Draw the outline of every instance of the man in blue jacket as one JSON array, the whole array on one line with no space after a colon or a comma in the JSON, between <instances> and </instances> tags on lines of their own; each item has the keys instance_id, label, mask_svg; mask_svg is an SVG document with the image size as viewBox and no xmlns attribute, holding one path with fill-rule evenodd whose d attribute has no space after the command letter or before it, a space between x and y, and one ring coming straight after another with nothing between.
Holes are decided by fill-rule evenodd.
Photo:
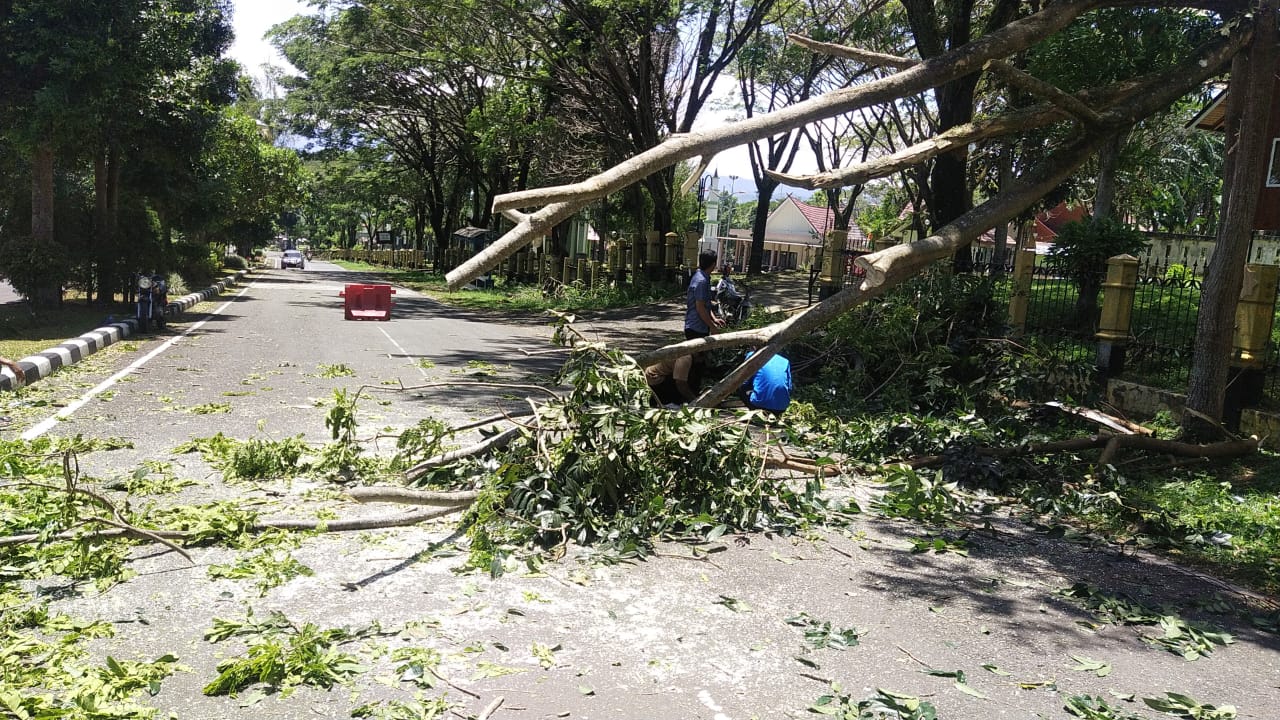
<instances>
[{"instance_id":1,"label":"man in blue jacket","mask_svg":"<svg viewBox=\"0 0 1280 720\"><path fill-rule=\"evenodd\" d=\"M790 403L793 385L789 360L780 354L775 354L759 369L751 380L744 384L741 390L742 397L747 406L752 409L765 410L781 416Z\"/></svg>"}]
</instances>

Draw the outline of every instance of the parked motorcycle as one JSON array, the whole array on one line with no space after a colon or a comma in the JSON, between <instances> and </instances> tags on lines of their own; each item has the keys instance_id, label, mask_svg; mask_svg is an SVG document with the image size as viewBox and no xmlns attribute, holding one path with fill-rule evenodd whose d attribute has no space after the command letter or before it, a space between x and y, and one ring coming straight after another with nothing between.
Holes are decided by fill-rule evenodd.
<instances>
[{"instance_id":1,"label":"parked motorcycle","mask_svg":"<svg viewBox=\"0 0 1280 720\"><path fill-rule=\"evenodd\" d=\"M139 274L137 278L136 317L139 332L148 332L153 325L157 329L163 329L166 323L167 293L167 282L164 276L159 274Z\"/></svg>"}]
</instances>

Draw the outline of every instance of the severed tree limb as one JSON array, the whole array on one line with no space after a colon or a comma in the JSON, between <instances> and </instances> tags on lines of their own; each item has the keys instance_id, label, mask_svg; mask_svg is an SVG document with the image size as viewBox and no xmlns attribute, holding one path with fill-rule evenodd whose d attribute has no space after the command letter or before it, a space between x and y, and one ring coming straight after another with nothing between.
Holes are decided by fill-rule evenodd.
<instances>
[{"instance_id":1,"label":"severed tree limb","mask_svg":"<svg viewBox=\"0 0 1280 720\"><path fill-rule=\"evenodd\" d=\"M468 283L591 202L630 185L681 160L716 153L819 120L924 91L980 70L986 61L1012 55L1066 27L1078 16L1106 3L1100 0L1063 0L1010 23L967 44L924 61L894 75L856 87L836 91L769 113L711 130L672 136L662 143L580 183L504 194L495 199L494 211L548 204L532 213L488 247L447 274L447 285L452 290Z\"/></svg>"},{"instance_id":2,"label":"severed tree limb","mask_svg":"<svg viewBox=\"0 0 1280 720\"><path fill-rule=\"evenodd\" d=\"M919 61L913 59L839 44L817 41L805 36L794 33L788 33L787 37L792 42L816 53L833 57L855 60L876 67L890 67L900 69L906 69L917 65Z\"/></svg>"},{"instance_id":3,"label":"severed tree limb","mask_svg":"<svg viewBox=\"0 0 1280 720\"><path fill-rule=\"evenodd\" d=\"M1147 92L1133 94L1127 101L1118 103L1101 115L1098 129L1055 151L1036 167L1020 175L1009 188L926 238L856 258L854 262L866 272L863 285L873 287L905 272L911 274L937 260L950 257L984 231L1009 220L1062 183L1109 139L1110 131L1129 126L1175 101L1189 88L1216 74L1249 40L1252 34L1251 28L1242 26L1230 35L1211 44L1203 55L1154 75Z\"/></svg>"},{"instance_id":4,"label":"severed tree limb","mask_svg":"<svg viewBox=\"0 0 1280 720\"><path fill-rule=\"evenodd\" d=\"M1026 455L1050 454L1060 452L1075 452L1104 447L1110 436L1095 435L1088 437L1031 444L1023 446L991 448L991 447L975 448L977 453L990 457L1012 457ZM943 464L944 458L941 454L911 458L902 461L886 463L886 465L906 465L913 469L919 469L937 467Z\"/></svg>"},{"instance_id":5,"label":"severed tree limb","mask_svg":"<svg viewBox=\"0 0 1280 720\"><path fill-rule=\"evenodd\" d=\"M1045 103L1004 113L991 118L981 119L959 125L897 152L846 167L806 176L784 174L765 169L767 175L789 186L811 189L833 189L850 185L864 184L868 181L897 173L957 148L1015 133L1044 127L1070 118L1071 114L1061 106ZM1104 109L1136 93L1144 92L1152 86L1168 82L1167 72L1158 72L1080 91L1071 97L1084 107L1096 106Z\"/></svg>"},{"instance_id":6,"label":"severed tree limb","mask_svg":"<svg viewBox=\"0 0 1280 720\"><path fill-rule=\"evenodd\" d=\"M789 186L810 189L828 189L863 184L872 179L888 176L960 147L965 147L983 140L1050 125L1069 117L1061 109L1045 105L1041 105L1014 111L993 118L961 124L921 142L893 153L851 166L810 175L792 175L765 169L765 174Z\"/></svg>"},{"instance_id":7,"label":"severed tree limb","mask_svg":"<svg viewBox=\"0 0 1280 720\"><path fill-rule=\"evenodd\" d=\"M1055 401L1044 403L1044 406L1052 408L1069 415L1075 416L1095 423L1120 434L1139 434L1149 436L1153 434L1153 430L1127 420L1093 409L1069 405Z\"/></svg>"},{"instance_id":8,"label":"severed tree limb","mask_svg":"<svg viewBox=\"0 0 1280 720\"><path fill-rule=\"evenodd\" d=\"M249 529L252 533L272 529L282 529L300 531L333 532L359 531L412 525L461 511L465 506L423 509L396 514L333 521L292 519L263 520L255 522ZM68 531L56 534L43 539L49 540L107 539L125 537L137 537L136 528L124 529L116 529L79 533ZM183 540L192 537L193 533L186 531L160 530L145 530L147 537L153 539ZM23 544L42 540L41 533L0 537L0 547Z\"/></svg>"},{"instance_id":9,"label":"severed tree limb","mask_svg":"<svg viewBox=\"0 0 1280 720\"><path fill-rule=\"evenodd\" d=\"M1100 123L1101 119L1095 111L1076 96L1066 92L1054 85L1020 70L1003 60L992 60L987 63L986 69L1002 79L1010 86L1023 90L1034 96L1041 97L1066 111L1086 125L1092 126Z\"/></svg>"},{"instance_id":10,"label":"severed tree limb","mask_svg":"<svg viewBox=\"0 0 1280 720\"><path fill-rule=\"evenodd\" d=\"M449 427L449 434L456 434L460 432L486 426L492 425L498 422L506 421L510 422L520 418L529 417L535 413L531 410L523 410L517 412L503 413L485 418L462 425Z\"/></svg>"},{"instance_id":11,"label":"severed tree limb","mask_svg":"<svg viewBox=\"0 0 1280 720\"><path fill-rule=\"evenodd\" d=\"M1020 175L1007 189L926 238L854 259L867 273L861 286L850 286L796 315L766 328L720 335L674 344L637 357L642 365L714 348L765 345L723 380L702 394L695 403L700 406L715 406L731 395L785 345L864 301L881 294L936 261L953 256L956 251L987 230L1014 217L1066 180L1107 141L1108 134L1092 133L1054 151L1039 164ZM1105 126L1124 127L1180 98L1185 88L1213 75L1247 42L1251 32L1243 28L1212 44L1202 56L1150 77L1147 92L1133 94L1127 101L1118 103L1102 115Z\"/></svg>"},{"instance_id":12,"label":"severed tree limb","mask_svg":"<svg viewBox=\"0 0 1280 720\"><path fill-rule=\"evenodd\" d=\"M470 504L479 496L479 492L471 491L441 492L416 490L408 488L384 486L372 486L350 489L346 493L359 503L380 502L394 502L404 504L442 506L453 506Z\"/></svg>"},{"instance_id":13,"label":"severed tree limb","mask_svg":"<svg viewBox=\"0 0 1280 720\"><path fill-rule=\"evenodd\" d=\"M1113 463L1116 456L1121 449L1137 449L1180 457L1210 458L1217 459L1238 457L1255 453L1258 449L1258 441L1256 437L1223 441L1204 445L1167 440L1138 435L1119 435L1111 437L1098 459L1097 466L1098 472Z\"/></svg>"},{"instance_id":14,"label":"severed tree limb","mask_svg":"<svg viewBox=\"0 0 1280 720\"><path fill-rule=\"evenodd\" d=\"M184 549L153 531L141 528L123 521L119 522L109 519L96 516L92 516L84 519L89 522L95 522L116 528L127 537L152 541L163 545L178 553L192 565L194 561L188 552Z\"/></svg>"},{"instance_id":15,"label":"severed tree limb","mask_svg":"<svg viewBox=\"0 0 1280 720\"><path fill-rule=\"evenodd\" d=\"M517 426L506 430L470 446L441 454L420 463L406 471L406 478L411 480L420 476L429 470L446 465L457 460L476 456L493 449L500 449L511 443L514 439L524 431L523 427Z\"/></svg>"}]
</instances>

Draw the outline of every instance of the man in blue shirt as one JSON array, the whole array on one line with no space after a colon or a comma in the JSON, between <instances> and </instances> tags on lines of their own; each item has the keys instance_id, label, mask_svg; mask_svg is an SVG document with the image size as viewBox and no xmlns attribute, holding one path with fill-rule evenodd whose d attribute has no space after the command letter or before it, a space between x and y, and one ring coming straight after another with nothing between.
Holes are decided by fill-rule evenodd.
<instances>
[{"instance_id":1,"label":"man in blue shirt","mask_svg":"<svg viewBox=\"0 0 1280 720\"><path fill-rule=\"evenodd\" d=\"M725 321L714 316L710 309L712 295L709 274L717 262L717 253L711 249L700 253L698 270L692 275L687 292L687 308L684 328L686 339L692 339L706 337L713 333L716 328L723 327Z\"/></svg>"},{"instance_id":2,"label":"man in blue shirt","mask_svg":"<svg viewBox=\"0 0 1280 720\"><path fill-rule=\"evenodd\" d=\"M742 386L741 392L744 401L750 409L766 410L781 415L789 405L793 386L789 360L781 355L775 354L758 370L753 378ZM748 353L748 358L753 353Z\"/></svg>"}]
</instances>

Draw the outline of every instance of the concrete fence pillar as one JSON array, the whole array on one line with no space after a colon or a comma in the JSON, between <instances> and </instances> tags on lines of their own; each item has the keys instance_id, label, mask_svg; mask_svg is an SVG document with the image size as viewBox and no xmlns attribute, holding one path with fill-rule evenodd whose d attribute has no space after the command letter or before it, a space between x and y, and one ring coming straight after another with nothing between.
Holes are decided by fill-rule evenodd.
<instances>
[{"instance_id":1,"label":"concrete fence pillar","mask_svg":"<svg viewBox=\"0 0 1280 720\"><path fill-rule=\"evenodd\" d=\"M669 270L674 270L677 266L677 254L680 242L679 237L675 232L668 232L665 236L665 244L663 260L663 267Z\"/></svg>"},{"instance_id":2,"label":"concrete fence pillar","mask_svg":"<svg viewBox=\"0 0 1280 720\"><path fill-rule=\"evenodd\" d=\"M1103 284L1103 299L1097 336L1098 344L1097 366L1106 376L1116 376L1123 370L1126 350L1130 336L1133 303L1136 289L1138 264L1137 258L1126 254L1108 258L1106 279Z\"/></svg>"},{"instance_id":3,"label":"concrete fence pillar","mask_svg":"<svg viewBox=\"0 0 1280 720\"><path fill-rule=\"evenodd\" d=\"M1265 365L1274 318L1277 288L1280 278L1280 267L1272 265L1246 264L1240 298L1236 307L1232 357L1226 394L1224 398L1223 423L1232 431L1238 430L1242 409L1257 405L1265 390Z\"/></svg>"},{"instance_id":4,"label":"concrete fence pillar","mask_svg":"<svg viewBox=\"0 0 1280 720\"><path fill-rule=\"evenodd\" d=\"M691 272L697 269L700 239L701 235L696 232L690 231L685 234L682 257L683 268Z\"/></svg>"},{"instance_id":5,"label":"concrete fence pillar","mask_svg":"<svg viewBox=\"0 0 1280 720\"><path fill-rule=\"evenodd\" d=\"M1018 335L1025 332L1027 314L1032 278L1035 262L1035 250L1030 248L1024 248L1015 255L1013 279L1009 308L1009 321L1013 334Z\"/></svg>"},{"instance_id":6,"label":"concrete fence pillar","mask_svg":"<svg viewBox=\"0 0 1280 720\"><path fill-rule=\"evenodd\" d=\"M829 230L824 239L821 271L819 275L819 299L824 300L838 292L843 281L844 267L844 250L847 240L847 230Z\"/></svg>"}]
</instances>

